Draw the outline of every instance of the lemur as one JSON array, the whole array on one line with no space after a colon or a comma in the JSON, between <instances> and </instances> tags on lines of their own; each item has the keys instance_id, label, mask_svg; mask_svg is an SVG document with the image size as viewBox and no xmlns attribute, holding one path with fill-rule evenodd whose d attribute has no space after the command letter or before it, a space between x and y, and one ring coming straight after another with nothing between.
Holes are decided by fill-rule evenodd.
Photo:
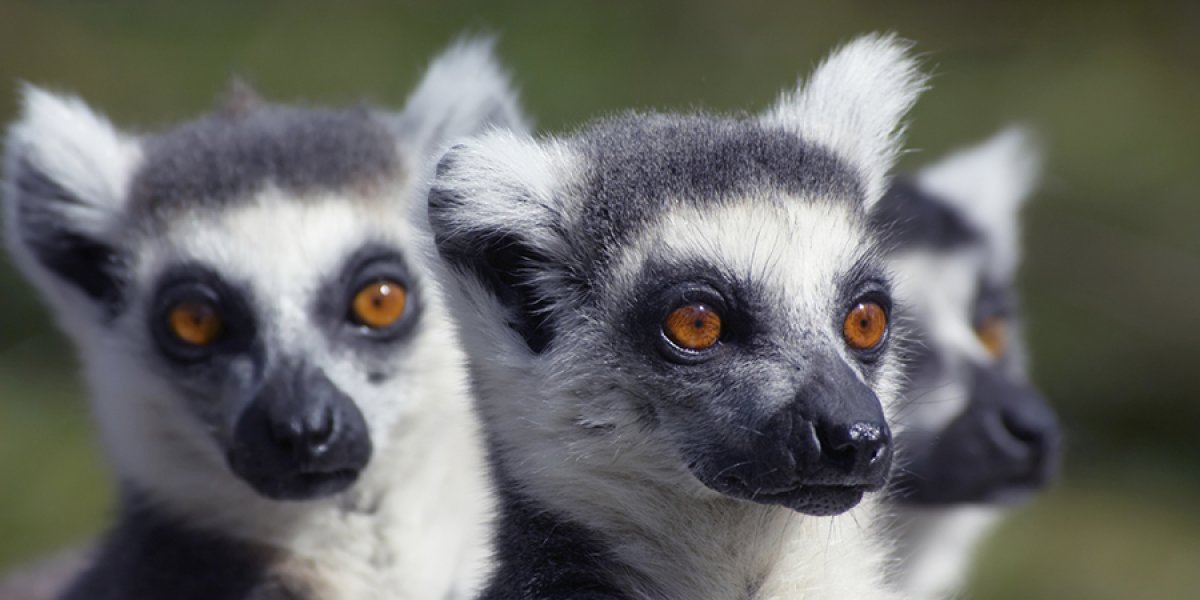
<instances>
[{"instance_id":1,"label":"lemur","mask_svg":"<svg viewBox=\"0 0 1200 600\"><path fill-rule=\"evenodd\" d=\"M1015 273L1019 256L1018 212L1036 183L1039 155L1025 130L1013 127L974 147L954 154L908 178L896 180L874 210L873 219L890 239L889 263L894 269L913 322L915 352L909 358L910 378L903 393L910 404L901 411L906 430L897 438L901 456L890 498L894 506L890 535L898 536L895 579L907 599L944 598L961 586L973 549L1007 506L1047 484L1055 474L1061 438L1055 413L1027 378L1016 295Z\"/></svg>"},{"instance_id":2,"label":"lemur","mask_svg":"<svg viewBox=\"0 0 1200 600\"><path fill-rule=\"evenodd\" d=\"M481 598L488 600L582 598L729 599L891 597L882 581L884 554L869 534L874 492L883 488L893 453L887 416L896 399L901 370L894 346L899 339L889 281L866 212L881 196L899 144L899 123L925 84L905 44L891 36L865 36L841 48L766 113L755 118L637 113L601 119L571 135L541 139L495 131L454 147L439 161L425 216L468 359L472 385L489 446L499 503L494 567Z\"/></svg>"},{"instance_id":3,"label":"lemur","mask_svg":"<svg viewBox=\"0 0 1200 600\"><path fill-rule=\"evenodd\" d=\"M268 104L242 86L216 112L152 135L122 132L78 99L27 87L22 115L7 136L5 185L7 240L18 264L43 295L80 355L101 440L120 483L118 515L90 565L62 596L67 600L391 598L434 599L470 597L485 563L490 506L483 453L457 346L405 212L423 193L436 151L450 140L494 126L525 128L506 74L493 62L489 41L464 41L435 60L399 114L362 106L346 110Z\"/></svg>"}]
</instances>

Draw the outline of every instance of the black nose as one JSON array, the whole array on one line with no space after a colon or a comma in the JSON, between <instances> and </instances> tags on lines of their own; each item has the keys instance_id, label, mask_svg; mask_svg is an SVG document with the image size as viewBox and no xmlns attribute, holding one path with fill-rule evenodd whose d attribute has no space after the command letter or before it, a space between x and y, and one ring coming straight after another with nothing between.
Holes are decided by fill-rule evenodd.
<instances>
[{"instance_id":1,"label":"black nose","mask_svg":"<svg viewBox=\"0 0 1200 600\"><path fill-rule=\"evenodd\" d=\"M831 359L819 369L813 369L801 384L790 402L768 414L753 410L745 412L745 421L727 429L724 436L706 436L688 449L689 466L699 479L711 488L726 495L765 504L783 505L806 514L824 516L842 513L856 505L865 493L880 490L885 485L892 460L892 436L876 394L841 359Z\"/></svg>"},{"instance_id":2,"label":"black nose","mask_svg":"<svg viewBox=\"0 0 1200 600\"><path fill-rule=\"evenodd\" d=\"M1061 431L1056 415L1046 400L1032 387L1014 385L1008 388L1002 403L996 402L994 422L995 426L988 428L989 438L1001 454L1013 464L1011 479L1025 481L1032 485L1041 485L1052 479L1057 468Z\"/></svg>"},{"instance_id":3,"label":"black nose","mask_svg":"<svg viewBox=\"0 0 1200 600\"><path fill-rule=\"evenodd\" d=\"M868 485L879 480L886 472L890 463L891 449L891 435L886 423L865 421L827 421L818 423L816 429L820 447L821 462L831 468L845 473L850 479L864 485Z\"/></svg>"},{"instance_id":4,"label":"black nose","mask_svg":"<svg viewBox=\"0 0 1200 600\"><path fill-rule=\"evenodd\" d=\"M1051 482L1056 475L1061 451L1061 430L1054 410L1035 388L997 366L977 369L966 409L935 435L912 434L904 441L907 463L896 479L895 491L899 500L906 503L940 505L958 503L1006 502L1021 499Z\"/></svg>"},{"instance_id":5,"label":"black nose","mask_svg":"<svg viewBox=\"0 0 1200 600\"><path fill-rule=\"evenodd\" d=\"M275 418L269 419L268 424L273 442L281 453L293 457L297 462L318 461L334 448L338 435L344 433L344 429L339 422L339 415L330 402L337 402L327 394L314 394L308 402L289 411L286 407Z\"/></svg>"},{"instance_id":6,"label":"black nose","mask_svg":"<svg viewBox=\"0 0 1200 600\"><path fill-rule=\"evenodd\" d=\"M262 495L275 499L309 499L340 492L352 485L371 457L372 446L365 420L353 399L346 395L318 369L302 365L279 365L271 373L237 423L227 459L233 471Z\"/></svg>"}]
</instances>

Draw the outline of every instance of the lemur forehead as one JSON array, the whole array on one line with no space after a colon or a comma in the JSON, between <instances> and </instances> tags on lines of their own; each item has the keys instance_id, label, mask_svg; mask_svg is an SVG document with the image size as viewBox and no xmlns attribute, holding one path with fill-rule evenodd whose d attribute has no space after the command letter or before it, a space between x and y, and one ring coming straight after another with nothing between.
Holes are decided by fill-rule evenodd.
<instances>
[{"instance_id":1,"label":"lemur forehead","mask_svg":"<svg viewBox=\"0 0 1200 600\"><path fill-rule=\"evenodd\" d=\"M922 189L911 178L896 178L873 210L871 217L872 224L892 251L923 248L941 251L962 248L968 246L982 246L984 241L982 233L946 202Z\"/></svg>"},{"instance_id":2,"label":"lemur forehead","mask_svg":"<svg viewBox=\"0 0 1200 600\"><path fill-rule=\"evenodd\" d=\"M863 184L837 156L823 148L807 142L792 133L750 121L704 116L641 115L631 114L603 121L577 136L589 166L583 190L588 200L579 221L593 239L621 241L655 221L659 213L681 205L699 207L724 205L749 200L774 202L808 200L862 203Z\"/></svg>"},{"instance_id":3,"label":"lemur forehead","mask_svg":"<svg viewBox=\"0 0 1200 600\"><path fill-rule=\"evenodd\" d=\"M149 138L145 145L145 161L132 179L130 205L133 213L157 213L174 208L217 207L252 197L268 185L299 197L319 192L365 189L400 172L402 162L392 135L382 119L366 109L349 110L263 105L244 112L219 111Z\"/></svg>"}]
</instances>

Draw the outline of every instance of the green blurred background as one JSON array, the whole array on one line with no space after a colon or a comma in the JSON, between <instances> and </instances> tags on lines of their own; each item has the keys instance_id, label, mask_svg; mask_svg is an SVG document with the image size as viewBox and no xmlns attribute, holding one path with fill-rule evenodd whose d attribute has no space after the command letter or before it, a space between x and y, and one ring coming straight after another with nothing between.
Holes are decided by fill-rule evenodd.
<instances>
[{"instance_id":1,"label":"green blurred background","mask_svg":"<svg viewBox=\"0 0 1200 600\"><path fill-rule=\"evenodd\" d=\"M980 140L1013 120L1032 124L1042 133L1048 157L1047 177L1027 216L1024 280L1036 379L1057 405L1069 430L1067 469L1062 484L1007 522L982 555L969 598L1200 598L1200 401L1200 81L1200 3L1192 1L1131 3L1014 1L874 2L464 2L379 4L359 2L0 2L0 120L15 115L17 82L28 81L78 93L123 126L146 130L205 111L234 73L246 77L271 99L328 103L368 100L398 107L428 59L460 32L500 33L499 52L515 73L527 106L543 131L563 130L593 116L628 107L760 109L836 44L862 32L890 29L916 41L936 79L913 113L906 167L915 167L957 147ZM87 536L101 528L113 500L102 454L94 441L72 353L10 263L0 261L0 568Z\"/></svg>"}]
</instances>

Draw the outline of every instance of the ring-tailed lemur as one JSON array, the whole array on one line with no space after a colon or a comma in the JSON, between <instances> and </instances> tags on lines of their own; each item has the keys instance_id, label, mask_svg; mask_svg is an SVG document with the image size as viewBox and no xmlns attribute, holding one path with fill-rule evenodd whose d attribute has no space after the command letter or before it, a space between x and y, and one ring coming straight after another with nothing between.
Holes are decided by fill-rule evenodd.
<instances>
[{"instance_id":1,"label":"ring-tailed lemur","mask_svg":"<svg viewBox=\"0 0 1200 600\"><path fill-rule=\"evenodd\" d=\"M224 598L449 598L471 593L474 575L485 567L489 505L483 456L452 331L420 259L414 229L402 215L420 197L438 146L490 125L524 127L506 76L494 63L488 41L457 44L434 62L401 113L267 105L242 88L217 112L150 136L123 134L77 99L26 88L23 115L8 134L5 191L9 246L19 264L44 295L81 356L99 432L120 483L119 515L91 565L64 596L69 599Z\"/></svg>"},{"instance_id":2,"label":"ring-tailed lemur","mask_svg":"<svg viewBox=\"0 0 1200 600\"><path fill-rule=\"evenodd\" d=\"M904 393L910 405L902 410L905 432L898 437L900 456L891 499L896 504L891 534L898 536L896 578L907 599L943 598L960 587L975 546L1003 511L1002 506L1047 484L1056 469L1060 436L1054 411L1028 380L1017 311L1015 272L1019 255L1018 211L1035 184L1039 155L1023 131L1014 127L971 149L961 151L907 179L896 180L872 215L893 241L888 263L896 269L900 290L912 314L916 353L911 358L911 376Z\"/></svg>"},{"instance_id":3,"label":"ring-tailed lemur","mask_svg":"<svg viewBox=\"0 0 1200 600\"><path fill-rule=\"evenodd\" d=\"M870 36L849 44L826 60L806 83L759 118L633 114L599 121L572 136L539 140L497 131L453 148L439 163L426 214L469 362L473 388L490 446L501 504L496 545L497 565L483 599L617 598L700 599L889 597L881 581L883 553L867 533L873 502L863 495L883 487L892 452L886 415L899 387L890 290L865 212L883 194L885 177L898 150L898 125L925 82L903 44L890 36Z\"/></svg>"}]
</instances>

